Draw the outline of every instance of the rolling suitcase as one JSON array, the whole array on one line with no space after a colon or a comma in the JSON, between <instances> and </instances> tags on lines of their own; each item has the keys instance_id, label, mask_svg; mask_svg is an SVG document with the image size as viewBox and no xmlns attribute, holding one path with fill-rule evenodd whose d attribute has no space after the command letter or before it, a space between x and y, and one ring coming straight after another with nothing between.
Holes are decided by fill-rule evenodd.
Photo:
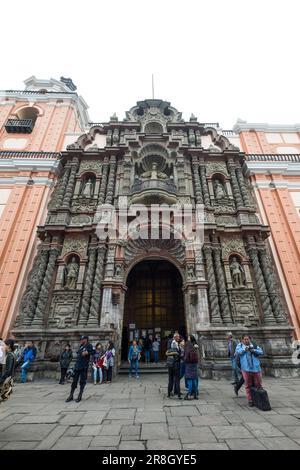
<instances>
[{"instance_id":1,"label":"rolling suitcase","mask_svg":"<svg viewBox=\"0 0 300 470\"><path fill-rule=\"evenodd\" d=\"M261 388L252 387L250 388L252 400L255 406L261 410L265 411L269 411L272 409L271 408L268 396L267 391L261 387Z\"/></svg>"}]
</instances>

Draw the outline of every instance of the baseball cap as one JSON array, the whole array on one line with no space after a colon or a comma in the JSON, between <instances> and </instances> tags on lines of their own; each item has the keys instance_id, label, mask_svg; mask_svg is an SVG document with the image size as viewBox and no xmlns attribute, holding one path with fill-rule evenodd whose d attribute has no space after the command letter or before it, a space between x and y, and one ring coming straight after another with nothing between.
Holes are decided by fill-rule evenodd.
<instances>
[{"instance_id":1,"label":"baseball cap","mask_svg":"<svg viewBox=\"0 0 300 470\"><path fill-rule=\"evenodd\" d=\"M82 335L80 338L80 340L87 339L88 341L88 336L86 335Z\"/></svg>"}]
</instances>

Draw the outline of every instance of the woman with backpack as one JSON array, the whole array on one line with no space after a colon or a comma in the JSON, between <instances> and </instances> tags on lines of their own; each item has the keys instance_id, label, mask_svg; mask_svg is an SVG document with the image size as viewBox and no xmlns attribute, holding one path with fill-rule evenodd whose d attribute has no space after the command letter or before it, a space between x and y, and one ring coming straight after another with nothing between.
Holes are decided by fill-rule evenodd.
<instances>
[{"instance_id":1,"label":"woman with backpack","mask_svg":"<svg viewBox=\"0 0 300 470\"><path fill-rule=\"evenodd\" d=\"M114 365L115 351L114 345L112 341L109 341L107 349L105 353L104 361L103 363L104 371L104 375L106 383L111 383L112 379L112 370Z\"/></svg>"},{"instance_id":2,"label":"woman with backpack","mask_svg":"<svg viewBox=\"0 0 300 470\"><path fill-rule=\"evenodd\" d=\"M194 336L190 335L186 344L185 349L184 359L185 363L185 378L187 382L188 392L184 399L187 400L198 399L198 364L199 360L198 355L198 349L199 349Z\"/></svg>"},{"instance_id":3,"label":"woman with backpack","mask_svg":"<svg viewBox=\"0 0 300 470\"><path fill-rule=\"evenodd\" d=\"M129 375L130 379L132 376L132 372L134 369L135 376L138 380L139 376L139 363L141 355L141 350L139 345L138 345L136 340L133 340L132 344L130 347L128 355L128 361L130 365L129 371Z\"/></svg>"}]
</instances>

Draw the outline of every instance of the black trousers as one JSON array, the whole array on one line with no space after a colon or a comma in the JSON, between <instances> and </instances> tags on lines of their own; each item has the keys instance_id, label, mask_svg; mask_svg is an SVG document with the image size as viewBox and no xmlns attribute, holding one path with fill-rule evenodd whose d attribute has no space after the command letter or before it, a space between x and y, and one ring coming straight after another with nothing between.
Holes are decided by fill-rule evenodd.
<instances>
[{"instance_id":1,"label":"black trousers","mask_svg":"<svg viewBox=\"0 0 300 470\"><path fill-rule=\"evenodd\" d=\"M168 394L169 396L174 389L174 394L180 396L180 368L178 367L168 367Z\"/></svg>"},{"instance_id":2,"label":"black trousers","mask_svg":"<svg viewBox=\"0 0 300 470\"><path fill-rule=\"evenodd\" d=\"M67 371L67 368L61 368L61 374L60 383L63 383L64 382Z\"/></svg>"},{"instance_id":3,"label":"black trousers","mask_svg":"<svg viewBox=\"0 0 300 470\"><path fill-rule=\"evenodd\" d=\"M87 378L88 368L83 369L75 370L74 373L73 381L71 387L71 391L74 392L74 391L77 387L79 379L80 379L80 392L82 393L86 384L87 380Z\"/></svg>"},{"instance_id":4,"label":"black trousers","mask_svg":"<svg viewBox=\"0 0 300 470\"><path fill-rule=\"evenodd\" d=\"M112 366L111 366L106 369L106 368L103 369L104 373L104 381L112 381Z\"/></svg>"}]
</instances>

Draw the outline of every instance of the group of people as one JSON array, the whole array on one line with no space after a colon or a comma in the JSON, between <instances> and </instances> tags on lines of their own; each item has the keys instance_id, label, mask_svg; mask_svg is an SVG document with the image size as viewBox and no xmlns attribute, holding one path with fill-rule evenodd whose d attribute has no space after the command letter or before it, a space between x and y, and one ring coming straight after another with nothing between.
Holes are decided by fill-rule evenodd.
<instances>
[{"instance_id":1,"label":"group of people","mask_svg":"<svg viewBox=\"0 0 300 470\"><path fill-rule=\"evenodd\" d=\"M248 334L244 334L241 340L234 339L231 332L227 334L228 346L228 356L231 360L233 380L232 385L234 385L234 390L237 397L238 393L243 384L245 384L245 389L249 407L255 406L254 405L251 394L251 386L258 388L262 388L262 380L260 360L259 357L263 355L263 349L257 345Z\"/></svg>"}]
</instances>

